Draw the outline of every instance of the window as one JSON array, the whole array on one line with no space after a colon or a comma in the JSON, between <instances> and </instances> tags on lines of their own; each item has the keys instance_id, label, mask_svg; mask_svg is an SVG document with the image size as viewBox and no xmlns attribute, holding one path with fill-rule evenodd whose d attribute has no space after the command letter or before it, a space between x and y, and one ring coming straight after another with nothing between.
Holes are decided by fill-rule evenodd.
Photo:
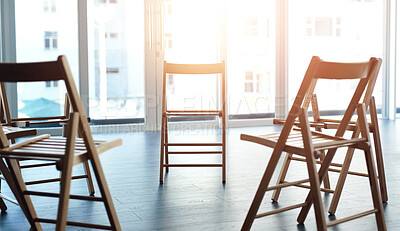
<instances>
[{"instance_id":1,"label":"window","mask_svg":"<svg viewBox=\"0 0 400 231\"><path fill-rule=\"evenodd\" d=\"M43 11L46 12L52 12L52 13L56 12L56 0L44 0L43 3Z\"/></svg>"},{"instance_id":2,"label":"window","mask_svg":"<svg viewBox=\"0 0 400 231\"><path fill-rule=\"evenodd\" d=\"M269 73L248 72L245 72L245 80L244 84L245 88L245 92L251 93L260 96L266 92L268 92L266 80L270 78Z\"/></svg>"},{"instance_id":3,"label":"window","mask_svg":"<svg viewBox=\"0 0 400 231\"><path fill-rule=\"evenodd\" d=\"M166 42L166 46L168 46L165 48L171 49L173 48L172 35L172 33L165 33L164 38Z\"/></svg>"},{"instance_id":4,"label":"window","mask_svg":"<svg viewBox=\"0 0 400 231\"><path fill-rule=\"evenodd\" d=\"M175 91L174 78L173 74L169 74L167 77L167 81L168 87L167 85L168 93L171 94L175 94Z\"/></svg>"},{"instance_id":5,"label":"window","mask_svg":"<svg viewBox=\"0 0 400 231\"><path fill-rule=\"evenodd\" d=\"M146 93L151 97L160 97L156 86L160 81L161 58L169 62L188 63L208 63L226 60L228 111L230 120L238 119L237 115L247 115L246 119L259 114L274 116L275 109L282 115L281 105L291 105L291 98L296 92L311 56L318 55L327 60L363 60L368 56L382 57L383 45L383 1L353 0L337 1L333 0L309 1L288 0L284 5L279 0L238 0L234 1L216 0L173 0L155 1L109 0L87 0L87 27L88 67L84 67L89 73L81 83L89 82L81 90L85 92L86 104L89 116L95 120L147 119L147 113L151 116L157 113L159 105L147 106L150 101L159 102L159 98L148 100ZM77 1L47 0L15 0L16 6L17 48L17 61L53 60L60 54L67 54L75 76L78 77L77 18ZM187 93L189 98L208 105L218 103L219 84L214 78L201 80L199 85L178 75L167 77L167 83L177 100L176 106L185 106L184 102L178 102ZM40 83L39 87L48 91L56 90L49 95L40 90L34 93L60 104L62 94L55 82L48 85ZM21 99L29 99L32 88L22 86L18 86L18 92L25 92ZM287 25L284 17L277 17L282 13L276 9L289 9ZM378 105L379 100L382 81L378 81L375 89ZM288 89L284 89L289 95L281 94L287 78ZM283 51L282 44L288 44L287 55ZM188 90L189 83L198 88L193 91ZM148 79L158 79L145 85ZM281 29L288 25L287 32ZM289 103L284 102L289 97ZM276 95L276 88L280 90Z\"/></svg>"},{"instance_id":6,"label":"window","mask_svg":"<svg viewBox=\"0 0 400 231\"><path fill-rule=\"evenodd\" d=\"M305 19L305 35L308 36L321 36L319 37L328 36L334 36L338 37L341 36L341 17L311 17L307 16Z\"/></svg>"},{"instance_id":7,"label":"window","mask_svg":"<svg viewBox=\"0 0 400 231\"><path fill-rule=\"evenodd\" d=\"M118 33L108 33L111 35L108 37L113 38L115 38L113 39L118 38Z\"/></svg>"},{"instance_id":8,"label":"window","mask_svg":"<svg viewBox=\"0 0 400 231\"><path fill-rule=\"evenodd\" d=\"M171 0L164 0L165 8L166 8L166 12L168 15L172 15L172 7Z\"/></svg>"},{"instance_id":9,"label":"window","mask_svg":"<svg viewBox=\"0 0 400 231\"><path fill-rule=\"evenodd\" d=\"M315 20L315 35L318 36L331 36L332 34L332 18L326 17L316 17Z\"/></svg>"},{"instance_id":10,"label":"window","mask_svg":"<svg viewBox=\"0 0 400 231\"><path fill-rule=\"evenodd\" d=\"M274 117L275 111L275 86L276 54L276 44L275 40L276 36L276 1L272 0L240 0L236 1L227 1L227 36L227 88L229 103L228 111L230 120Z\"/></svg>"},{"instance_id":11,"label":"window","mask_svg":"<svg viewBox=\"0 0 400 231\"><path fill-rule=\"evenodd\" d=\"M53 87L58 87L58 81L46 81L45 84L46 88L52 87L53 84Z\"/></svg>"},{"instance_id":12,"label":"window","mask_svg":"<svg viewBox=\"0 0 400 231\"><path fill-rule=\"evenodd\" d=\"M244 22L244 36L247 37L257 37L258 35L258 18L254 16L248 16L250 17L245 17Z\"/></svg>"},{"instance_id":13,"label":"window","mask_svg":"<svg viewBox=\"0 0 400 231\"><path fill-rule=\"evenodd\" d=\"M57 49L58 47L58 39L57 32L51 31L45 31L44 34L44 48L48 50L51 49Z\"/></svg>"},{"instance_id":14,"label":"window","mask_svg":"<svg viewBox=\"0 0 400 231\"><path fill-rule=\"evenodd\" d=\"M30 0L15 0L15 12L16 62L30 62L56 60L59 55L66 55L69 64L76 83L79 83L78 54L77 1L51 0L38 0L34 1ZM17 91L18 101L16 106L18 115L15 117L46 116L58 116L63 114L65 99L65 87L57 81L49 82L30 82L17 84Z\"/></svg>"},{"instance_id":15,"label":"window","mask_svg":"<svg viewBox=\"0 0 400 231\"><path fill-rule=\"evenodd\" d=\"M337 1L333 0L317 1L310 2L306 7L303 1L293 0L288 0L288 47L290 47L288 54L288 87L289 99L286 105L291 105L297 92L309 62L312 56L316 55L327 61L332 61L355 62L368 60L371 56L378 57L383 57L383 29L384 19L383 15L384 9L383 1L376 1L372 3L348 1ZM347 88L352 82L338 85L334 82L326 80L318 82L316 90L318 101L321 102L321 110L331 114L339 113L339 109L345 109L348 97L345 93ZM376 97L377 107L380 107L382 91L382 81L378 80L374 90L374 96ZM336 100L332 100L332 96L325 93L323 88L334 88ZM353 9L362 9L356 13ZM350 11L342 9L352 9Z\"/></svg>"},{"instance_id":16,"label":"window","mask_svg":"<svg viewBox=\"0 0 400 231\"><path fill-rule=\"evenodd\" d=\"M98 0L99 3L108 3L106 2L111 3L117 3L117 0Z\"/></svg>"},{"instance_id":17,"label":"window","mask_svg":"<svg viewBox=\"0 0 400 231\"><path fill-rule=\"evenodd\" d=\"M145 28L144 1L120 0L87 0L88 12L88 38L89 54L88 99L89 115L95 123L106 123L113 120L124 121L137 121L142 123L145 113L145 86L144 81L145 71Z\"/></svg>"},{"instance_id":18,"label":"window","mask_svg":"<svg viewBox=\"0 0 400 231\"><path fill-rule=\"evenodd\" d=\"M114 32L108 33L106 31L105 36L105 38L115 39L118 38L118 33Z\"/></svg>"},{"instance_id":19,"label":"window","mask_svg":"<svg viewBox=\"0 0 400 231\"><path fill-rule=\"evenodd\" d=\"M245 92L253 92L253 72L245 72Z\"/></svg>"},{"instance_id":20,"label":"window","mask_svg":"<svg viewBox=\"0 0 400 231\"><path fill-rule=\"evenodd\" d=\"M164 59L170 63L189 63L193 64L210 63L214 63L219 61L218 56L219 43L218 39L221 29L217 19L221 15L215 0L204 0L200 1L194 0L167 0L167 8L164 8L164 29L163 37ZM181 110L185 108L192 110L215 110L219 103L219 98L217 92L218 87L215 75L189 75L178 74L171 76L167 76L168 109L173 110ZM160 41L156 39L155 49L159 48ZM213 116L210 120L215 120ZM171 14L167 13L171 10Z\"/></svg>"},{"instance_id":21,"label":"window","mask_svg":"<svg viewBox=\"0 0 400 231\"><path fill-rule=\"evenodd\" d=\"M108 67L107 69L106 67L106 73L109 74L115 74L119 73L119 68L117 67L112 68Z\"/></svg>"}]
</instances>

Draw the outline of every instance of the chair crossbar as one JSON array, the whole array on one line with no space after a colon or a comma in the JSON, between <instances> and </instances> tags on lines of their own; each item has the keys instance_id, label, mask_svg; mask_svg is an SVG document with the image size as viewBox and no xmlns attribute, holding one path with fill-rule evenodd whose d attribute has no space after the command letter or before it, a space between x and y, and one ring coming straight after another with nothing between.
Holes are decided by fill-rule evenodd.
<instances>
[{"instance_id":1,"label":"chair crossbar","mask_svg":"<svg viewBox=\"0 0 400 231\"><path fill-rule=\"evenodd\" d=\"M333 226L338 224L342 223L359 218L365 216L379 212L378 211L377 209L373 209L371 210L370 210L353 215L345 218L332 221L328 223L327 222L327 227Z\"/></svg>"},{"instance_id":2,"label":"chair crossbar","mask_svg":"<svg viewBox=\"0 0 400 231\"><path fill-rule=\"evenodd\" d=\"M291 186L295 186L305 183L309 182L309 179L306 179L302 180L290 182L287 182L283 183L273 186L267 188L266 191L274 190L279 188L283 188Z\"/></svg>"},{"instance_id":3,"label":"chair crossbar","mask_svg":"<svg viewBox=\"0 0 400 231\"><path fill-rule=\"evenodd\" d=\"M166 143L163 145L168 146L223 146L223 144L221 143Z\"/></svg>"},{"instance_id":4,"label":"chair crossbar","mask_svg":"<svg viewBox=\"0 0 400 231\"><path fill-rule=\"evenodd\" d=\"M0 198L2 198L16 205L19 205L17 201L1 193L0 194Z\"/></svg>"},{"instance_id":5,"label":"chair crossbar","mask_svg":"<svg viewBox=\"0 0 400 231\"><path fill-rule=\"evenodd\" d=\"M26 168L38 167L42 167L55 165L58 163L54 162L50 162L52 163L45 163L37 164L21 165L20 167L21 169Z\"/></svg>"},{"instance_id":6,"label":"chair crossbar","mask_svg":"<svg viewBox=\"0 0 400 231\"><path fill-rule=\"evenodd\" d=\"M30 191L28 190L23 192L25 193L23 194L28 195L38 196L51 197L56 197L56 198L60 197L60 194L56 193L42 192L34 191ZM93 201L103 201L103 198L99 197L90 196L74 195L70 194L72 195L69 195L70 199L84 200Z\"/></svg>"},{"instance_id":7,"label":"chair crossbar","mask_svg":"<svg viewBox=\"0 0 400 231\"><path fill-rule=\"evenodd\" d=\"M167 113L166 115L167 117L172 116L220 116L221 118L222 114L220 113Z\"/></svg>"},{"instance_id":8,"label":"chair crossbar","mask_svg":"<svg viewBox=\"0 0 400 231\"><path fill-rule=\"evenodd\" d=\"M83 227L87 228L91 228L107 230L112 230L112 227L110 226L94 224L87 223L75 222L71 221L67 221L67 225L72 226ZM33 222L38 222L47 223L56 224L57 222L56 220L52 219L37 218L33 220L35 221Z\"/></svg>"},{"instance_id":9,"label":"chair crossbar","mask_svg":"<svg viewBox=\"0 0 400 231\"><path fill-rule=\"evenodd\" d=\"M259 218L271 215L282 212L298 208L302 207L308 204L306 203L301 203L299 204L298 204L290 206L284 207L285 208L276 209L272 211L267 212L258 214L254 217L256 218Z\"/></svg>"},{"instance_id":10,"label":"chair crossbar","mask_svg":"<svg viewBox=\"0 0 400 231\"><path fill-rule=\"evenodd\" d=\"M171 151L167 152L167 154L222 154L222 151L187 151L173 152L169 152Z\"/></svg>"},{"instance_id":11,"label":"chair crossbar","mask_svg":"<svg viewBox=\"0 0 400 231\"><path fill-rule=\"evenodd\" d=\"M364 173L356 172L352 171L348 171L348 174L355 175L359 176L368 177L368 174ZM306 162L306 160L305 158L291 157L290 158L291 160L302 161L302 162ZM329 165L336 167L341 167L344 165L337 163L332 163ZM333 168L329 168L328 170L334 172L340 173L341 171L341 170ZM315 162L318 164L322 164L322 161L319 160Z\"/></svg>"},{"instance_id":12,"label":"chair crossbar","mask_svg":"<svg viewBox=\"0 0 400 231\"><path fill-rule=\"evenodd\" d=\"M220 110L210 110L206 111L202 110L184 110L186 111L178 110L167 110L166 113L200 113L198 112L205 113L219 113L223 111Z\"/></svg>"},{"instance_id":13,"label":"chair crossbar","mask_svg":"<svg viewBox=\"0 0 400 231\"><path fill-rule=\"evenodd\" d=\"M224 165L220 164L165 164L162 166L167 167L221 167Z\"/></svg>"},{"instance_id":14,"label":"chair crossbar","mask_svg":"<svg viewBox=\"0 0 400 231\"><path fill-rule=\"evenodd\" d=\"M44 183L48 183L61 181L61 178L50 178L52 179L41 180L33 181L28 181L24 183L27 185L31 185ZM78 175L76 176L72 176L71 178L72 180L77 179L81 179L88 178L88 176L86 175Z\"/></svg>"},{"instance_id":15,"label":"chair crossbar","mask_svg":"<svg viewBox=\"0 0 400 231\"><path fill-rule=\"evenodd\" d=\"M322 188L321 186L320 190L324 192L330 193L334 193L334 190L325 188ZM312 188L308 185L298 184L300 185L295 185L293 186L309 189L310 189ZM289 183L288 181L284 181L283 183Z\"/></svg>"}]
</instances>

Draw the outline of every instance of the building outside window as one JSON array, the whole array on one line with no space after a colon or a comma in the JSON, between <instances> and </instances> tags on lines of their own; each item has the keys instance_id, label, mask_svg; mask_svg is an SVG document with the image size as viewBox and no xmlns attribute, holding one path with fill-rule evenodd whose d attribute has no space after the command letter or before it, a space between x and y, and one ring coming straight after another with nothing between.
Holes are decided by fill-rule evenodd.
<instances>
[{"instance_id":1,"label":"building outside window","mask_svg":"<svg viewBox=\"0 0 400 231\"><path fill-rule=\"evenodd\" d=\"M52 13L56 12L57 7L56 6L56 1L54 0L44 0L43 3L43 11L46 12L52 12Z\"/></svg>"},{"instance_id":2,"label":"building outside window","mask_svg":"<svg viewBox=\"0 0 400 231\"><path fill-rule=\"evenodd\" d=\"M244 22L244 36L247 37L257 37L258 35L258 18L255 16L248 16L250 17L245 17Z\"/></svg>"},{"instance_id":3,"label":"building outside window","mask_svg":"<svg viewBox=\"0 0 400 231\"><path fill-rule=\"evenodd\" d=\"M342 21L341 17L311 17L307 16L305 20L305 35L308 36L334 36L338 37L341 36L341 21Z\"/></svg>"},{"instance_id":4,"label":"building outside window","mask_svg":"<svg viewBox=\"0 0 400 231\"><path fill-rule=\"evenodd\" d=\"M45 49L57 49L58 47L58 33L55 31L45 31L44 34L44 45Z\"/></svg>"}]
</instances>

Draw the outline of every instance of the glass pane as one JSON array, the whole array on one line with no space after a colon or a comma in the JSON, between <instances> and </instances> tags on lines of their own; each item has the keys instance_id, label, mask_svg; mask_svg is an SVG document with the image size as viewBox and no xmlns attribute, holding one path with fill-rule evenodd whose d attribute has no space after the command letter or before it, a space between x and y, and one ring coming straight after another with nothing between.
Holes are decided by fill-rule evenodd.
<instances>
[{"instance_id":1,"label":"glass pane","mask_svg":"<svg viewBox=\"0 0 400 231\"><path fill-rule=\"evenodd\" d=\"M291 106L312 56L318 56L327 61L337 61L348 62L367 61L372 56L382 58L383 54L383 1L363 1L327 0L323 1L315 0L307 0L303 1L293 0L289 0L289 29L288 33L289 37L289 61L288 65L289 73L289 105ZM354 92L347 91L355 84L350 81L341 84L328 80L318 82L316 90L320 110L328 112L328 114L334 114L346 108L350 101L350 97ZM381 77L378 77L374 91L374 95L376 99L377 107L381 109L382 101L382 85Z\"/></svg>"},{"instance_id":2,"label":"glass pane","mask_svg":"<svg viewBox=\"0 0 400 231\"><path fill-rule=\"evenodd\" d=\"M78 40L77 17L77 2L65 0L61 1L47 0L36 1L28 0L15 0L16 16L16 37L17 61L22 62L45 61L56 60L59 55L66 55L75 80L78 84ZM57 116L63 114L64 96L66 91L64 85L57 82L38 82L34 83L18 83L18 117L32 117Z\"/></svg>"},{"instance_id":3,"label":"glass pane","mask_svg":"<svg viewBox=\"0 0 400 231\"><path fill-rule=\"evenodd\" d=\"M171 63L188 63L192 64L207 63L215 63L219 61L220 16L220 12L215 0L206 0L202 1L192 0L165 0L164 11L164 39L163 43L164 49L164 60ZM168 110L214 110L219 107L217 95L217 79L215 75L169 75L167 78L167 88Z\"/></svg>"},{"instance_id":4,"label":"glass pane","mask_svg":"<svg viewBox=\"0 0 400 231\"><path fill-rule=\"evenodd\" d=\"M275 11L276 9L274 0L248 0L244 1L227 1L227 50L228 62L227 70L229 110L230 119L265 117L273 117L275 110Z\"/></svg>"},{"instance_id":5,"label":"glass pane","mask_svg":"<svg viewBox=\"0 0 400 231\"><path fill-rule=\"evenodd\" d=\"M145 92L144 87L144 59L144 1L121 0L115 1L88 0L88 29L89 51L89 114L92 119L113 119L136 118L144 118L144 96Z\"/></svg>"}]
</instances>

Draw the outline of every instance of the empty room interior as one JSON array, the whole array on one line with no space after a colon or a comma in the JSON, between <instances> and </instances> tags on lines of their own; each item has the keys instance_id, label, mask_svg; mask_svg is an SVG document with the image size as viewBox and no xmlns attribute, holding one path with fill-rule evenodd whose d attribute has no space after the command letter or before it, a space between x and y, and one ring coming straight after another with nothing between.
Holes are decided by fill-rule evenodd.
<instances>
[{"instance_id":1,"label":"empty room interior","mask_svg":"<svg viewBox=\"0 0 400 231\"><path fill-rule=\"evenodd\" d=\"M273 231L371 231L400 230L400 155L400 82L396 80L400 62L400 6L393 0L0 0L0 231L81 230L174 231L264 230Z\"/></svg>"}]
</instances>

